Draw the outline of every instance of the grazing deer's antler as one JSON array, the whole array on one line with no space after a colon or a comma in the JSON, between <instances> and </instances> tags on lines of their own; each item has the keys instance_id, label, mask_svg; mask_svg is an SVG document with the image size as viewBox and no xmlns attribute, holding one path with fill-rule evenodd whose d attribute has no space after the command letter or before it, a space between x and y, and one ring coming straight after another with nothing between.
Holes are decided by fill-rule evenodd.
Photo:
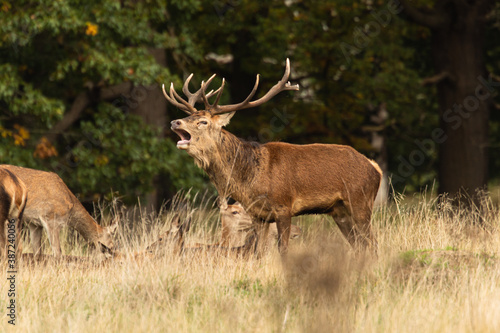
<instances>
[{"instance_id":1,"label":"grazing deer's antler","mask_svg":"<svg viewBox=\"0 0 500 333\"><path fill-rule=\"evenodd\" d=\"M248 96L243 102L236 104L221 106L218 105L225 86L225 79L223 79L220 87L215 91L204 93L215 76L214 73L206 82L202 81L200 89L194 93L189 92L188 86L193 74L187 78L183 86L182 90L188 99L187 101L178 95L174 88L172 82L170 88L170 96L165 90L164 84L162 87L165 98L173 105L189 114L192 114L198 111L194 106L196 102L203 102L206 110L213 115L233 112L239 110L258 106L268 101L273 97L282 91L289 90L299 90L299 85L291 85L288 81L290 73L290 63L287 57L285 72L283 78L262 97L254 101L250 101L256 93L259 83L259 75L257 75L255 84L252 90ZM216 99L213 104L209 103L208 99L217 93Z\"/></svg>"}]
</instances>

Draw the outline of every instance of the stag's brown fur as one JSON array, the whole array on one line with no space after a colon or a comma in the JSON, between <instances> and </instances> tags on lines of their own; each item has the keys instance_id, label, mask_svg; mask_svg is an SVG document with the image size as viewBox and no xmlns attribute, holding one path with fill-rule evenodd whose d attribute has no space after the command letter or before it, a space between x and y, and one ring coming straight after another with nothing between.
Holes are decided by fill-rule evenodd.
<instances>
[{"instance_id":1,"label":"stag's brown fur","mask_svg":"<svg viewBox=\"0 0 500 333\"><path fill-rule=\"evenodd\" d=\"M0 238L0 257L1 257L8 253L7 248L7 230L6 228L9 221L15 220L15 240L11 249L14 248L17 252L19 248L22 223L22 218L27 199L27 190L24 182L7 169L0 167Z\"/></svg>"},{"instance_id":2,"label":"stag's brown fur","mask_svg":"<svg viewBox=\"0 0 500 333\"><path fill-rule=\"evenodd\" d=\"M315 214L320 213L332 216L347 240L356 248L377 245L371 229L370 222L373 205L381 179L381 172L375 162L371 161L351 147L341 145L325 144L296 145L278 142L262 144L244 141L221 128L226 125L237 110L262 104L283 90L298 90L298 86L293 86L287 82L290 71L288 59L285 75L265 96L255 101L249 102L256 90L258 79L250 96L243 103L221 107L218 103L223 86L219 90L216 100L213 104L209 104L205 92L207 86L203 83L200 90L193 94L187 88L188 80L183 88L190 101L180 100L174 92L173 85L169 96L164 89L166 99L190 115L185 118L172 121L172 129L182 138L176 145L193 157L197 165L204 169L219 192L220 198L231 197L240 202L251 216L255 224L263 222L276 222L279 238L278 244L281 252L285 253L287 249L292 217L305 214ZM205 110L194 110L194 104L200 101L204 102ZM267 237L268 227L259 228Z\"/></svg>"},{"instance_id":3,"label":"stag's brown fur","mask_svg":"<svg viewBox=\"0 0 500 333\"><path fill-rule=\"evenodd\" d=\"M70 226L79 232L86 240L99 247L102 252L109 252L114 248L113 237L117 224L107 227L103 227L97 224L57 174L43 171L9 165L2 165L1 167L8 170L22 180L27 185L28 197L24 213L24 220L28 224L33 252L38 255L42 254L41 238L43 229L46 230L53 252L58 256L62 254L59 237L61 227Z\"/></svg>"},{"instance_id":4,"label":"stag's brown fur","mask_svg":"<svg viewBox=\"0 0 500 333\"><path fill-rule=\"evenodd\" d=\"M207 173L217 189L221 198L229 196L241 202L255 222L276 222L282 250L286 249L289 237L291 217L306 214L327 214L332 216L347 240L355 247L362 246L375 245L375 240L370 227L371 212L381 179L381 174L375 163L349 146L322 144L298 145L274 142L263 144L245 141L222 129L216 116L211 117L207 112L201 111L195 115L175 121L173 128L177 131L182 130L188 132L192 138L187 151ZM196 125L200 118L210 120L210 127L203 129Z\"/></svg>"}]
</instances>

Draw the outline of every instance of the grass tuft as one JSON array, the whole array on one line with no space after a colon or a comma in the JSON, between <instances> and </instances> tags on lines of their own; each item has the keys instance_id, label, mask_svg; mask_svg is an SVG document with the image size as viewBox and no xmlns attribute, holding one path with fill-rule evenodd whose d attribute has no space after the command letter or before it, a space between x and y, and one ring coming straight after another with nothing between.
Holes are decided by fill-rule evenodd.
<instances>
[{"instance_id":1,"label":"grass tuft","mask_svg":"<svg viewBox=\"0 0 500 333\"><path fill-rule=\"evenodd\" d=\"M209 243L218 241L220 227L218 213L209 199L202 197L195 204L179 202L155 215L137 208L130 210L102 207L103 224L117 218L120 224L118 243L122 252L131 258L101 265L80 263L54 262L36 266L21 265L16 276L17 330L30 332L61 331L81 332L98 331L252 332L256 331L301 332L500 332L500 275L499 264L500 246L499 217L495 205L488 205L481 213L458 211L433 199L420 198L409 203L402 198L386 207L380 208L374 213L373 225L379 244L378 257L355 255L351 250L333 222L325 216L302 216L293 220L304 232L301 238L292 242L286 263L282 261L275 247L262 258L245 260L229 256L191 252L179 256L167 248L162 256L133 261L133 252L142 251L171 225L175 209L182 207L193 221L185 243ZM79 256L88 254L86 246L74 233L68 232L64 253ZM0 284L0 308L7 309L9 284L4 278ZM2 316L0 331L6 332L9 327L7 316Z\"/></svg>"}]
</instances>

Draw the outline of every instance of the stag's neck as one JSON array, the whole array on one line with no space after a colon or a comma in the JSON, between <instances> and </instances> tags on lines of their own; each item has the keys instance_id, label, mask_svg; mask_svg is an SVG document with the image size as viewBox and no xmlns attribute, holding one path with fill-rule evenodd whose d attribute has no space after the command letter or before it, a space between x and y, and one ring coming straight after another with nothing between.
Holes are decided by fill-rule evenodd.
<instances>
[{"instance_id":1,"label":"stag's neck","mask_svg":"<svg viewBox=\"0 0 500 333\"><path fill-rule=\"evenodd\" d=\"M78 201L73 208L72 216L70 224L75 229L89 242L94 242L99 239L104 229L98 224L95 221L92 217Z\"/></svg>"},{"instance_id":2,"label":"stag's neck","mask_svg":"<svg viewBox=\"0 0 500 333\"><path fill-rule=\"evenodd\" d=\"M236 199L237 194L245 192L252 184L260 167L261 145L255 142L249 142L238 138L224 129L221 133L216 149L209 163L204 169L207 173L219 192L219 196L224 197L231 196Z\"/></svg>"}]
</instances>

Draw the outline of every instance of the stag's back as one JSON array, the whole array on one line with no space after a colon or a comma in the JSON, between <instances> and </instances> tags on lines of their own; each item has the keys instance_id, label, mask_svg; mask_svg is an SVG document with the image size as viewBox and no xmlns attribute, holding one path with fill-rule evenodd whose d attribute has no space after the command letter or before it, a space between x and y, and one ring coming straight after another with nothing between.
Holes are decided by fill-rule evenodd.
<instances>
[{"instance_id":1,"label":"stag's back","mask_svg":"<svg viewBox=\"0 0 500 333\"><path fill-rule=\"evenodd\" d=\"M263 173L263 177L259 179L261 185L273 189L262 191L280 196L272 199L276 202L281 202L286 205L292 206L292 212L293 216L307 213L322 213L330 209L337 199L348 200L355 206L362 206L363 202L372 203L376 196L381 178L381 173L369 159L351 147L347 146L331 144L320 144L296 145L272 142L264 145L267 152L267 167Z\"/></svg>"}]
</instances>

